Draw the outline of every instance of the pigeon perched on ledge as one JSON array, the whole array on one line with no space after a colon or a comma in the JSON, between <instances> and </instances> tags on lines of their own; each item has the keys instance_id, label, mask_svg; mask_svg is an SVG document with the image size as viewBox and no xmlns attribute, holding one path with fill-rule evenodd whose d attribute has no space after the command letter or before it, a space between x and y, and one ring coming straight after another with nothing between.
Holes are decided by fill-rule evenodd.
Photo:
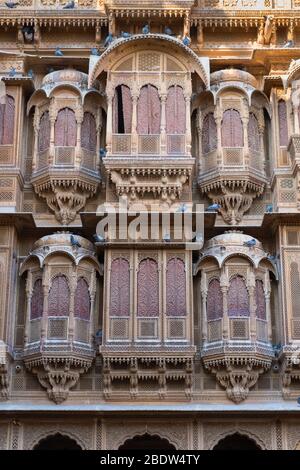
<instances>
[{"instance_id":1,"label":"pigeon perched on ledge","mask_svg":"<svg viewBox=\"0 0 300 470\"><path fill-rule=\"evenodd\" d=\"M127 32L121 31L121 37L124 38L130 38L132 35L131 34Z\"/></svg>"},{"instance_id":2,"label":"pigeon perched on ledge","mask_svg":"<svg viewBox=\"0 0 300 470\"><path fill-rule=\"evenodd\" d=\"M100 159L105 158L107 153L106 149L102 148L100 148L99 153Z\"/></svg>"},{"instance_id":3,"label":"pigeon perched on ledge","mask_svg":"<svg viewBox=\"0 0 300 470\"><path fill-rule=\"evenodd\" d=\"M253 237L252 239L245 242L244 241L244 246L250 247L254 247L256 244L257 243L255 239Z\"/></svg>"},{"instance_id":4,"label":"pigeon perched on ledge","mask_svg":"<svg viewBox=\"0 0 300 470\"><path fill-rule=\"evenodd\" d=\"M217 210L221 209L221 205L216 203L213 204L209 206L205 209L206 212L219 211Z\"/></svg>"},{"instance_id":5,"label":"pigeon perched on ledge","mask_svg":"<svg viewBox=\"0 0 300 470\"><path fill-rule=\"evenodd\" d=\"M105 39L104 43L104 47L106 47L110 46L110 44L114 41L114 37L113 37L112 33L109 33Z\"/></svg>"},{"instance_id":6,"label":"pigeon perched on ledge","mask_svg":"<svg viewBox=\"0 0 300 470\"><path fill-rule=\"evenodd\" d=\"M106 241L105 237L101 236L103 235L94 234L93 237L95 242L98 243L105 243Z\"/></svg>"},{"instance_id":7,"label":"pigeon perched on ledge","mask_svg":"<svg viewBox=\"0 0 300 470\"><path fill-rule=\"evenodd\" d=\"M70 240L72 247L76 247L80 248L81 246L81 245L74 235L72 233L70 236Z\"/></svg>"},{"instance_id":8,"label":"pigeon perched on ledge","mask_svg":"<svg viewBox=\"0 0 300 470\"><path fill-rule=\"evenodd\" d=\"M17 73L15 68L13 67L12 66L9 72L9 77L14 77L16 74Z\"/></svg>"},{"instance_id":9,"label":"pigeon perched on ledge","mask_svg":"<svg viewBox=\"0 0 300 470\"><path fill-rule=\"evenodd\" d=\"M283 46L283 48L289 48L294 47L294 41L292 40L290 40L286 42Z\"/></svg>"},{"instance_id":10,"label":"pigeon perched on ledge","mask_svg":"<svg viewBox=\"0 0 300 470\"><path fill-rule=\"evenodd\" d=\"M60 48L61 47L56 47L55 52L54 54L56 55L54 56L61 57L64 55Z\"/></svg>"},{"instance_id":11,"label":"pigeon perched on ledge","mask_svg":"<svg viewBox=\"0 0 300 470\"><path fill-rule=\"evenodd\" d=\"M5 2L5 4L7 7L13 9L11 8L15 8L20 4L16 2Z\"/></svg>"},{"instance_id":12,"label":"pigeon perched on ledge","mask_svg":"<svg viewBox=\"0 0 300 470\"><path fill-rule=\"evenodd\" d=\"M184 36L182 39L182 43L186 46L190 46L191 42L191 40L188 36Z\"/></svg>"},{"instance_id":13,"label":"pigeon perched on ledge","mask_svg":"<svg viewBox=\"0 0 300 470\"><path fill-rule=\"evenodd\" d=\"M148 24L147 24L143 26L142 30L142 34L149 34L150 32L150 28Z\"/></svg>"},{"instance_id":14,"label":"pigeon perched on ledge","mask_svg":"<svg viewBox=\"0 0 300 470\"><path fill-rule=\"evenodd\" d=\"M71 9L75 8L75 2L76 1L72 0L69 2L64 6L63 5L63 9Z\"/></svg>"},{"instance_id":15,"label":"pigeon perched on ledge","mask_svg":"<svg viewBox=\"0 0 300 470\"><path fill-rule=\"evenodd\" d=\"M164 34L171 36L173 35L173 32L171 28L167 26L164 28Z\"/></svg>"}]
</instances>

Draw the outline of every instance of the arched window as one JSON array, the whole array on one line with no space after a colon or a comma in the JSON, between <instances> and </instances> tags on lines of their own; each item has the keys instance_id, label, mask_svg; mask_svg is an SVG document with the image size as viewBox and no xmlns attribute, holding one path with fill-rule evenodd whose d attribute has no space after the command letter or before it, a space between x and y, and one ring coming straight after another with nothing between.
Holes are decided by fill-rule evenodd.
<instances>
[{"instance_id":1,"label":"arched window","mask_svg":"<svg viewBox=\"0 0 300 470\"><path fill-rule=\"evenodd\" d=\"M139 97L138 102L137 111L138 121L137 130L140 135L147 134L160 134L161 112L160 98L159 97L158 90L152 85L149 84L141 88Z\"/></svg>"},{"instance_id":2,"label":"arched window","mask_svg":"<svg viewBox=\"0 0 300 470\"><path fill-rule=\"evenodd\" d=\"M41 153L49 148L50 144L50 122L49 113L50 112L46 111L42 114L40 121L38 139L38 152Z\"/></svg>"},{"instance_id":3,"label":"arched window","mask_svg":"<svg viewBox=\"0 0 300 470\"><path fill-rule=\"evenodd\" d=\"M287 109L286 102L283 100L279 100L278 103L278 113L279 133L279 145L282 147L287 147L288 143L288 132L287 113Z\"/></svg>"},{"instance_id":4,"label":"arched window","mask_svg":"<svg viewBox=\"0 0 300 470\"><path fill-rule=\"evenodd\" d=\"M262 281L257 279L255 287L256 287L255 293L256 297L256 316L257 318L262 320L266 320L266 302L265 298L263 282Z\"/></svg>"},{"instance_id":5,"label":"arched window","mask_svg":"<svg viewBox=\"0 0 300 470\"><path fill-rule=\"evenodd\" d=\"M158 266L156 261L150 258L148 258L141 261L139 265L139 269L137 278L138 300L138 316L143 317L157 317L159 314L159 283Z\"/></svg>"},{"instance_id":6,"label":"arched window","mask_svg":"<svg viewBox=\"0 0 300 470\"><path fill-rule=\"evenodd\" d=\"M248 293L244 279L238 275L231 278L228 293L228 316L233 317L247 317L250 315L249 306L249 298Z\"/></svg>"},{"instance_id":7,"label":"arched window","mask_svg":"<svg viewBox=\"0 0 300 470\"><path fill-rule=\"evenodd\" d=\"M204 117L202 127L202 154L206 154L216 149L217 147L217 128L213 113L211 112Z\"/></svg>"},{"instance_id":8,"label":"arched window","mask_svg":"<svg viewBox=\"0 0 300 470\"><path fill-rule=\"evenodd\" d=\"M75 293L74 306L74 316L81 319L86 320L90 320L90 306L91 304L90 299L89 288L87 283L85 279L81 277L78 279Z\"/></svg>"},{"instance_id":9,"label":"arched window","mask_svg":"<svg viewBox=\"0 0 300 470\"><path fill-rule=\"evenodd\" d=\"M125 85L120 85L116 87L113 102L113 132L120 134L131 134L132 130L132 103L131 92L129 87Z\"/></svg>"},{"instance_id":10,"label":"arched window","mask_svg":"<svg viewBox=\"0 0 300 470\"><path fill-rule=\"evenodd\" d=\"M291 289L292 311L292 315L295 319L300 317L300 294L299 296L300 288L300 283L299 268L297 263L296 262L292 262L290 266L290 275Z\"/></svg>"},{"instance_id":11,"label":"arched window","mask_svg":"<svg viewBox=\"0 0 300 470\"><path fill-rule=\"evenodd\" d=\"M166 106L166 130L167 134L185 134L186 130L186 112L185 101L182 87L175 85L169 88L167 97Z\"/></svg>"},{"instance_id":12,"label":"arched window","mask_svg":"<svg viewBox=\"0 0 300 470\"><path fill-rule=\"evenodd\" d=\"M243 126L241 119L240 114L237 110L233 109L228 109L223 113L223 117L221 126L222 144L223 147L244 147Z\"/></svg>"},{"instance_id":13,"label":"arched window","mask_svg":"<svg viewBox=\"0 0 300 470\"><path fill-rule=\"evenodd\" d=\"M260 150L260 141L259 128L258 121L254 113L250 113L249 115L248 130L248 143L249 149L259 152Z\"/></svg>"},{"instance_id":14,"label":"arched window","mask_svg":"<svg viewBox=\"0 0 300 470\"><path fill-rule=\"evenodd\" d=\"M217 279L212 279L209 283L207 294L207 320L210 321L217 320L223 317L223 296L220 285L220 281Z\"/></svg>"},{"instance_id":15,"label":"arched window","mask_svg":"<svg viewBox=\"0 0 300 470\"><path fill-rule=\"evenodd\" d=\"M55 124L55 146L71 146L76 147L76 134L77 126L76 121L75 114L73 110L69 108L62 108L58 113L57 118Z\"/></svg>"},{"instance_id":16,"label":"arched window","mask_svg":"<svg viewBox=\"0 0 300 470\"><path fill-rule=\"evenodd\" d=\"M41 279L37 279L34 284L32 293L31 302L30 319L32 320L37 319L42 317L43 313L43 305L44 299L42 281Z\"/></svg>"},{"instance_id":17,"label":"arched window","mask_svg":"<svg viewBox=\"0 0 300 470\"><path fill-rule=\"evenodd\" d=\"M14 130L15 108L15 101L13 97L6 95L5 103L0 104L0 145L9 145L13 144Z\"/></svg>"},{"instance_id":18,"label":"arched window","mask_svg":"<svg viewBox=\"0 0 300 470\"><path fill-rule=\"evenodd\" d=\"M168 316L186 316L186 284L185 267L185 263L181 259L177 258L173 258L168 261L167 265L166 282L166 311Z\"/></svg>"},{"instance_id":19,"label":"arched window","mask_svg":"<svg viewBox=\"0 0 300 470\"><path fill-rule=\"evenodd\" d=\"M129 263L126 259L122 258L118 258L113 260L111 264L110 285L110 316L121 316L128 317L130 314L130 276Z\"/></svg>"},{"instance_id":20,"label":"arched window","mask_svg":"<svg viewBox=\"0 0 300 470\"><path fill-rule=\"evenodd\" d=\"M92 152L96 152L97 133L96 132L96 122L94 117L92 113L88 112L84 112L83 121L82 120L81 131L81 147L88 150Z\"/></svg>"},{"instance_id":21,"label":"arched window","mask_svg":"<svg viewBox=\"0 0 300 470\"><path fill-rule=\"evenodd\" d=\"M58 275L53 278L51 287L49 292L48 303L48 316L69 316L70 293L68 283L66 277L63 275Z\"/></svg>"}]
</instances>

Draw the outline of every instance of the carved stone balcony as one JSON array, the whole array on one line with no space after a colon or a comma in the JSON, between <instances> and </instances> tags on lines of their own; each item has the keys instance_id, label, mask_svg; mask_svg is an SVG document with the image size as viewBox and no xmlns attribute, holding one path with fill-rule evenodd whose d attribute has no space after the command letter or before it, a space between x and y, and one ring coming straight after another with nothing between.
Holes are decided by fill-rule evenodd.
<instances>
[{"instance_id":1,"label":"carved stone balcony","mask_svg":"<svg viewBox=\"0 0 300 470\"><path fill-rule=\"evenodd\" d=\"M205 368L215 375L221 386L225 388L229 399L237 403L247 398L250 388L255 385L260 375L270 368L274 355L271 335L270 290L269 270L274 273L274 267L267 259L267 254L263 251L261 243L254 239L237 231L232 231L215 237L206 244L199 264L202 268L201 288L203 304L203 340L201 355ZM212 266L211 260L215 258L216 265Z\"/></svg>"},{"instance_id":2,"label":"carved stone balcony","mask_svg":"<svg viewBox=\"0 0 300 470\"><path fill-rule=\"evenodd\" d=\"M42 387L46 388L49 398L57 403L64 401L68 396L70 389L75 386L81 375L89 369L95 356L94 339L94 306L96 286L96 273L101 271L95 255L92 244L84 238L63 232L52 235L46 236L36 242L33 250L23 263L21 267L21 274L27 272L27 283L26 287L27 305L23 358L27 369L36 375Z\"/></svg>"}]
</instances>

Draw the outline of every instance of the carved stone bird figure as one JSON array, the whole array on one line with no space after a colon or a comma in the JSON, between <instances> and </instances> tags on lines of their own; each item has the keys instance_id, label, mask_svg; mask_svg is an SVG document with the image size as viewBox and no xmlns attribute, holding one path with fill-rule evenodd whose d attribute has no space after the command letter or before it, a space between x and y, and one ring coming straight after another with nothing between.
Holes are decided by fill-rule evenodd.
<instances>
[{"instance_id":1,"label":"carved stone bird figure","mask_svg":"<svg viewBox=\"0 0 300 470\"><path fill-rule=\"evenodd\" d=\"M64 6L63 5L63 9L71 9L75 8L75 2L76 1L72 0L69 2Z\"/></svg>"},{"instance_id":2,"label":"carved stone bird figure","mask_svg":"<svg viewBox=\"0 0 300 470\"><path fill-rule=\"evenodd\" d=\"M76 247L80 248L81 246L81 245L77 239L72 233L70 236L70 240L72 247Z\"/></svg>"},{"instance_id":3,"label":"carved stone bird figure","mask_svg":"<svg viewBox=\"0 0 300 470\"><path fill-rule=\"evenodd\" d=\"M5 2L5 5L9 8L16 8L19 4L20 3L14 2Z\"/></svg>"},{"instance_id":4,"label":"carved stone bird figure","mask_svg":"<svg viewBox=\"0 0 300 470\"><path fill-rule=\"evenodd\" d=\"M150 32L150 28L148 24L147 24L143 26L142 30L142 34L149 34Z\"/></svg>"},{"instance_id":5,"label":"carved stone bird figure","mask_svg":"<svg viewBox=\"0 0 300 470\"><path fill-rule=\"evenodd\" d=\"M55 50L55 56L60 57L62 57L64 55L60 48L60 47L57 46Z\"/></svg>"}]
</instances>

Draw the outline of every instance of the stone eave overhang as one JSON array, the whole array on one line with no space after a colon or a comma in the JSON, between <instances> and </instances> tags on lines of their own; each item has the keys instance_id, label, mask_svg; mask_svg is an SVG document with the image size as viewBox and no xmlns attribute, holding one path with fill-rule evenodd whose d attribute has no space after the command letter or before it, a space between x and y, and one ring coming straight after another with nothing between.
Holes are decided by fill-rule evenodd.
<instances>
[{"instance_id":1,"label":"stone eave overhang","mask_svg":"<svg viewBox=\"0 0 300 470\"><path fill-rule=\"evenodd\" d=\"M294 213L265 213L263 219L261 228L265 231L270 230L274 231L276 230L278 226L287 225L300 225L300 215L299 211Z\"/></svg>"},{"instance_id":2,"label":"stone eave overhang","mask_svg":"<svg viewBox=\"0 0 300 470\"><path fill-rule=\"evenodd\" d=\"M36 225L32 213L22 212L9 213L5 212L0 212L0 226L15 226L18 231L22 233L25 230L29 229L31 230L36 228Z\"/></svg>"}]
</instances>

